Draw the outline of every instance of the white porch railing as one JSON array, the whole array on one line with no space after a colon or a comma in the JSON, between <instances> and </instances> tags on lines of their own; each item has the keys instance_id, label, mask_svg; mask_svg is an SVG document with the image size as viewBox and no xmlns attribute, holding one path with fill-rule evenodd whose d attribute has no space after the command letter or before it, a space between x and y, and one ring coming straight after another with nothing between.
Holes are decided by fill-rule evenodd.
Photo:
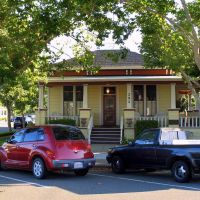
<instances>
[{"instance_id":1,"label":"white porch railing","mask_svg":"<svg viewBox=\"0 0 200 200\"><path fill-rule=\"evenodd\" d=\"M88 143L91 144L91 134L93 126L93 115L91 115L89 120L87 129L88 131Z\"/></svg>"},{"instance_id":2,"label":"white porch railing","mask_svg":"<svg viewBox=\"0 0 200 200\"><path fill-rule=\"evenodd\" d=\"M179 119L179 123L180 127L185 128L183 127L190 128L188 127L192 128L195 128L200 127L200 117L198 116L195 116L191 117L180 117Z\"/></svg>"},{"instance_id":3,"label":"white porch railing","mask_svg":"<svg viewBox=\"0 0 200 200\"><path fill-rule=\"evenodd\" d=\"M120 126L120 144L122 144L123 135L124 121L123 115L122 117L121 115Z\"/></svg>"},{"instance_id":4,"label":"white porch railing","mask_svg":"<svg viewBox=\"0 0 200 200\"><path fill-rule=\"evenodd\" d=\"M136 116L135 121L140 120L153 120L158 121L158 122L159 127L167 127L168 125L168 117L166 116L139 116L141 117L137 117Z\"/></svg>"}]
</instances>

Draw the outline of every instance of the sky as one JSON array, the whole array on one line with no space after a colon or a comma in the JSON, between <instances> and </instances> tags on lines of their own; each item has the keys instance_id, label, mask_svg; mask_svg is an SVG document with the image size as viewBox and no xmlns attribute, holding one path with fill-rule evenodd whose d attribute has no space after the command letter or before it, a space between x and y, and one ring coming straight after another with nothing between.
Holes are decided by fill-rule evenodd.
<instances>
[{"instance_id":1,"label":"sky","mask_svg":"<svg viewBox=\"0 0 200 200\"><path fill-rule=\"evenodd\" d=\"M60 48L64 52L62 56L61 55L59 61L60 61L64 59L69 59L73 57L73 47L76 43L73 39L65 36L60 36L52 41L51 43L51 47L50 47L54 52L58 52ZM131 51L139 53L139 46L141 43L142 39L141 35L139 31L134 31L130 36L125 43L125 46ZM105 45L100 48L97 48L94 43L91 42L87 44L90 46L91 51L99 50L118 49L120 48L118 44L117 46L111 37L108 38L102 43Z\"/></svg>"},{"instance_id":2,"label":"sky","mask_svg":"<svg viewBox=\"0 0 200 200\"><path fill-rule=\"evenodd\" d=\"M76 45L76 41L71 38L69 38L65 36L60 36L52 41L50 47L55 53L59 51L60 48L65 53L63 53L59 60L60 61L64 59L69 59L73 57L73 46ZM139 47L142 41L142 37L139 31L134 31L130 36L126 42L125 41L125 46L131 51L135 52L140 53ZM94 43L90 42L88 44L89 48L90 46L91 51L94 51L98 49L104 50L107 49L117 49L121 48L117 45L115 43L112 39L111 35L110 37L105 40L104 42L104 46L100 47L102 48L97 48ZM178 4L179 7L180 5L180 0L176 0L176 1ZM186 0L186 2L191 2L194 0Z\"/></svg>"}]
</instances>

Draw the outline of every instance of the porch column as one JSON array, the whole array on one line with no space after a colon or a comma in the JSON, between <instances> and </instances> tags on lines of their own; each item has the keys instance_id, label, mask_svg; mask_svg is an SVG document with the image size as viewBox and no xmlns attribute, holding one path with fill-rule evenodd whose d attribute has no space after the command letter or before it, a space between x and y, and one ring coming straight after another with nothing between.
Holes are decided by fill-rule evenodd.
<instances>
[{"instance_id":1,"label":"porch column","mask_svg":"<svg viewBox=\"0 0 200 200\"><path fill-rule=\"evenodd\" d=\"M134 137L134 123L135 113L135 109L133 108L125 108L124 110L123 117L124 137L126 138L133 139Z\"/></svg>"},{"instance_id":2,"label":"porch column","mask_svg":"<svg viewBox=\"0 0 200 200\"><path fill-rule=\"evenodd\" d=\"M38 108L35 113L36 115L36 120L35 124L38 125L44 125L46 122L47 109L45 108L44 107L44 88L45 86L44 82L39 82L39 93Z\"/></svg>"},{"instance_id":3,"label":"porch column","mask_svg":"<svg viewBox=\"0 0 200 200\"><path fill-rule=\"evenodd\" d=\"M132 89L132 85L131 84L127 84L127 108L132 108L133 106L133 100Z\"/></svg>"},{"instance_id":4,"label":"porch column","mask_svg":"<svg viewBox=\"0 0 200 200\"><path fill-rule=\"evenodd\" d=\"M168 109L168 126L174 128L180 127L179 126L179 109L177 108L173 109Z\"/></svg>"},{"instance_id":5,"label":"porch column","mask_svg":"<svg viewBox=\"0 0 200 200\"><path fill-rule=\"evenodd\" d=\"M171 83L171 109L175 109L176 107L176 92L175 88L176 84L175 83Z\"/></svg>"},{"instance_id":6,"label":"porch column","mask_svg":"<svg viewBox=\"0 0 200 200\"><path fill-rule=\"evenodd\" d=\"M39 109L43 109L44 107L44 83L40 82L39 85L39 98L38 107Z\"/></svg>"},{"instance_id":7,"label":"porch column","mask_svg":"<svg viewBox=\"0 0 200 200\"><path fill-rule=\"evenodd\" d=\"M85 84L83 86L83 108L88 108L88 86L89 85Z\"/></svg>"}]
</instances>

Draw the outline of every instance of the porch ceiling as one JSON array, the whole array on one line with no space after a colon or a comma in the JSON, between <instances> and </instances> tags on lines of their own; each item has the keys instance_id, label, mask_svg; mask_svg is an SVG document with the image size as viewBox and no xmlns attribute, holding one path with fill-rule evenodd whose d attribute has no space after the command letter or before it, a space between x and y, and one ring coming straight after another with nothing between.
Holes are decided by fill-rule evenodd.
<instances>
[{"instance_id":1,"label":"porch ceiling","mask_svg":"<svg viewBox=\"0 0 200 200\"><path fill-rule=\"evenodd\" d=\"M78 83L77 82L116 82L152 82L181 82L183 81L181 77L177 76L75 76L71 77L49 77L48 79L48 83L55 83L74 82Z\"/></svg>"}]
</instances>

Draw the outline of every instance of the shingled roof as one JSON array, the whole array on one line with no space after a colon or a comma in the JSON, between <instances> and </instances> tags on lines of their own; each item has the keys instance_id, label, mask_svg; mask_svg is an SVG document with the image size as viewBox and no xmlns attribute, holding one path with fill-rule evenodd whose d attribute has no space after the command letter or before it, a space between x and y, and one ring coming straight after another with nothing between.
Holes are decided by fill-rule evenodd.
<instances>
[{"instance_id":1,"label":"shingled roof","mask_svg":"<svg viewBox=\"0 0 200 200\"><path fill-rule=\"evenodd\" d=\"M111 67L120 66L143 66L144 64L141 54L139 54L135 52L128 51L125 57L119 56L117 61L115 61L108 55L111 54L120 54L121 51L119 50L97 50L93 52L95 55L94 65L97 66Z\"/></svg>"}]
</instances>

